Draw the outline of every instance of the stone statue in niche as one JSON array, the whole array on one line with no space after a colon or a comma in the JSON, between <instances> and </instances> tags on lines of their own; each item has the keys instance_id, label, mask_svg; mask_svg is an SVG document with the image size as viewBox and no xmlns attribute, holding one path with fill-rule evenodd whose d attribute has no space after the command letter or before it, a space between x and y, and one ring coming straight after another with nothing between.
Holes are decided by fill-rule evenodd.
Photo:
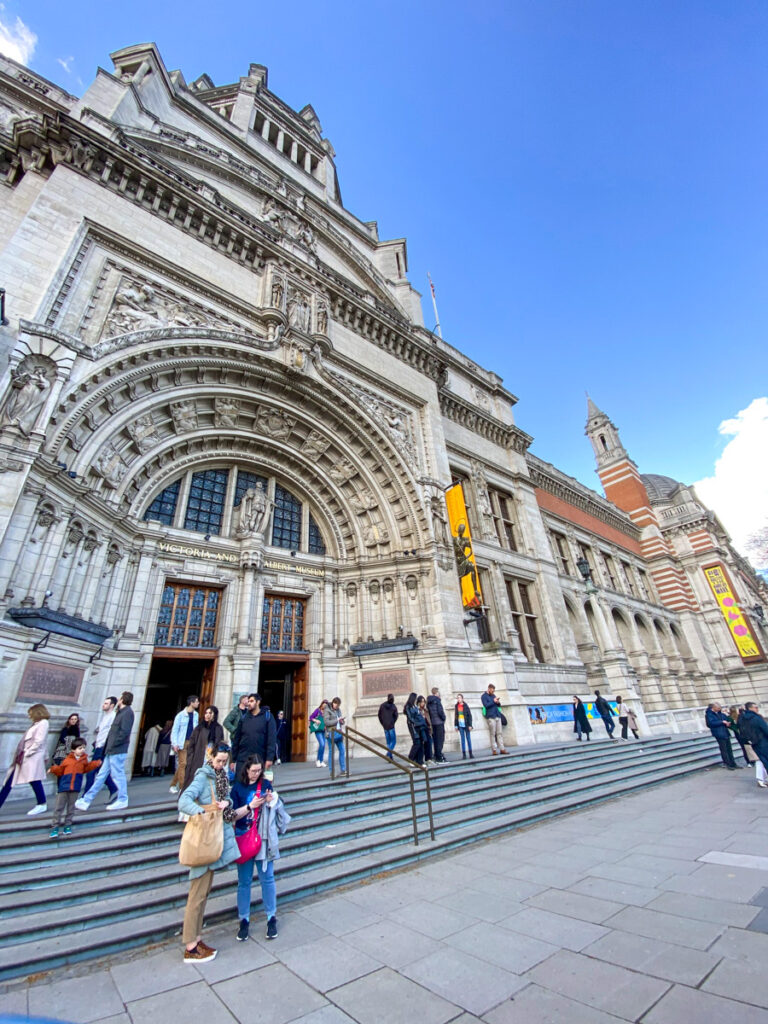
<instances>
[{"instance_id":1,"label":"stone statue in niche","mask_svg":"<svg viewBox=\"0 0 768 1024\"><path fill-rule=\"evenodd\" d=\"M447 520L444 497L436 495L430 498L430 509L432 521L432 528L435 539L438 544L447 544Z\"/></svg>"},{"instance_id":2,"label":"stone statue in niche","mask_svg":"<svg viewBox=\"0 0 768 1024\"><path fill-rule=\"evenodd\" d=\"M334 482L338 484L342 484L346 482L356 475L357 471L353 464L346 457L342 457L333 464L329 470L329 475Z\"/></svg>"},{"instance_id":3,"label":"stone statue in niche","mask_svg":"<svg viewBox=\"0 0 768 1024\"><path fill-rule=\"evenodd\" d=\"M283 306L284 290L284 283L282 278L277 275L273 275L271 285L271 294L270 303L272 308L282 310Z\"/></svg>"},{"instance_id":4,"label":"stone statue in niche","mask_svg":"<svg viewBox=\"0 0 768 1024\"><path fill-rule=\"evenodd\" d=\"M248 488L241 499L239 521L236 533L238 539L250 538L264 535L267 527L273 504L268 498L262 483L258 482L255 487Z\"/></svg>"},{"instance_id":5,"label":"stone statue in niche","mask_svg":"<svg viewBox=\"0 0 768 1024\"><path fill-rule=\"evenodd\" d=\"M289 325L305 333L309 332L310 327L311 307L308 296L304 293L296 291L292 291L289 296L287 309Z\"/></svg>"},{"instance_id":6,"label":"stone statue in niche","mask_svg":"<svg viewBox=\"0 0 768 1024\"><path fill-rule=\"evenodd\" d=\"M151 449L158 440L157 432L150 413L139 415L127 428L129 433L140 453L144 453Z\"/></svg>"},{"instance_id":7,"label":"stone statue in niche","mask_svg":"<svg viewBox=\"0 0 768 1024\"><path fill-rule=\"evenodd\" d=\"M282 206L278 205L271 196L267 196L264 202L262 210L262 220L266 223L272 225L279 233L284 233L284 220L286 213Z\"/></svg>"},{"instance_id":8,"label":"stone statue in niche","mask_svg":"<svg viewBox=\"0 0 768 1024\"><path fill-rule=\"evenodd\" d=\"M232 428L237 427L240 404L240 400L232 398L216 398L214 404L214 423L216 427Z\"/></svg>"},{"instance_id":9,"label":"stone statue in niche","mask_svg":"<svg viewBox=\"0 0 768 1024\"><path fill-rule=\"evenodd\" d=\"M314 234L310 225L305 222L300 222L298 228L296 235L296 241L309 250L314 252L315 248L315 243Z\"/></svg>"},{"instance_id":10,"label":"stone statue in niche","mask_svg":"<svg viewBox=\"0 0 768 1024\"><path fill-rule=\"evenodd\" d=\"M277 440L287 440L296 424L296 418L290 416L281 410L264 407L260 409L256 417L254 426L256 430Z\"/></svg>"},{"instance_id":11,"label":"stone statue in niche","mask_svg":"<svg viewBox=\"0 0 768 1024\"><path fill-rule=\"evenodd\" d=\"M94 462L94 467L110 487L117 488L126 474L127 467L120 454L110 441L101 449Z\"/></svg>"},{"instance_id":12,"label":"stone statue in niche","mask_svg":"<svg viewBox=\"0 0 768 1024\"><path fill-rule=\"evenodd\" d=\"M350 501L351 507L357 515L361 515L378 507L378 502L370 490L365 487L351 495Z\"/></svg>"},{"instance_id":13,"label":"stone statue in niche","mask_svg":"<svg viewBox=\"0 0 768 1024\"><path fill-rule=\"evenodd\" d=\"M198 426L198 416L195 401L190 399L171 404L171 413L175 429L177 433L181 433L196 430Z\"/></svg>"},{"instance_id":14,"label":"stone statue in niche","mask_svg":"<svg viewBox=\"0 0 768 1024\"><path fill-rule=\"evenodd\" d=\"M324 301L319 301L317 305L316 322L316 330L318 334L326 336L328 332L328 307Z\"/></svg>"},{"instance_id":15,"label":"stone statue in niche","mask_svg":"<svg viewBox=\"0 0 768 1024\"><path fill-rule=\"evenodd\" d=\"M0 427L9 426L17 427L22 434L28 436L32 431L50 390L53 376L53 365L46 360L28 356L24 358L18 366L11 371L11 383L0 411Z\"/></svg>"},{"instance_id":16,"label":"stone statue in niche","mask_svg":"<svg viewBox=\"0 0 768 1024\"><path fill-rule=\"evenodd\" d=\"M330 441L326 440L319 432L312 430L301 448L302 452L310 459L314 459L318 458L327 450L330 445Z\"/></svg>"}]
</instances>

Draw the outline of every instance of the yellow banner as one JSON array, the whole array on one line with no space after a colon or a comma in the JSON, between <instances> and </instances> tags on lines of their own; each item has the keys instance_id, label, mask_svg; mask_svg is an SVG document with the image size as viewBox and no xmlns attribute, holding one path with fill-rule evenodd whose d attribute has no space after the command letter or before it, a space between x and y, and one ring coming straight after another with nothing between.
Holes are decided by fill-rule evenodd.
<instances>
[{"instance_id":1,"label":"yellow banner","mask_svg":"<svg viewBox=\"0 0 768 1024\"><path fill-rule=\"evenodd\" d=\"M741 657L744 661L762 657L762 653L750 630L733 594L729 581L721 565L715 565L703 569L720 609Z\"/></svg>"},{"instance_id":2,"label":"yellow banner","mask_svg":"<svg viewBox=\"0 0 768 1024\"><path fill-rule=\"evenodd\" d=\"M468 608L481 608L483 603L478 571L474 555L462 484L458 483L447 489L445 493L447 511L453 542L458 574L461 587L463 607Z\"/></svg>"}]
</instances>

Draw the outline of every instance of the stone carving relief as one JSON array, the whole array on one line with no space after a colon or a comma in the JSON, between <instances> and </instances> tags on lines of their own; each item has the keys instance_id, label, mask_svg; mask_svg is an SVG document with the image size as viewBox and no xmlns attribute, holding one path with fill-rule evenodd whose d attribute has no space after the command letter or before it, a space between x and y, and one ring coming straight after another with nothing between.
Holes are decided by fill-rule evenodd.
<instances>
[{"instance_id":1,"label":"stone carving relief","mask_svg":"<svg viewBox=\"0 0 768 1024\"><path fill-rule=\"evenodd\" d=\"M11 372L11 382L0 409L0 427L14 426L23 434L27 436L32 432L49 393L55 376L55 365L48 357L36 356L27 356Z\"/></svg>"},{"instance_id":2,"label":"stone carving relief","mask_svg":"<svg viewBox=\"0 0 768 1024\"><path fill-rule=\"evenodd\" d=\"M151 449L159 440L156 428L150 412L139 416L131 423L129 423L127 429L134 443L142 455Z\"/></svg>"},{"instance_id":3,"label":"stone carving relief","mask_svg":"<svg viewBox=\"0 0 768 1024\"><path fill-rule=\"evenodd\" d=\"M116 293L102 330L102 335L111 336L153 329L212 326L217 324L228 328L239 327L220 315L209 314L190 302L147 283L124 277Z\"/></svg>"},{"instance_id":4,"label":"stone carving relief","mask_svg":"<svg viewBox=\"0 0 768 1024\"><path fill-rule=\"evenodd\" d=\"M476 406L483 412L487 413L491 413L491 403L488 394L482 389L475 385L472 385L472 392Z\"/></svg>"},{"instance_id":5,"label":"stone carving relief","mask_svg":"<svg viewBox=\"0 0 768 1024\"><path fill-rule=\"evenodd\" d=\"M348 481L357 474L357 470L347 457L341 457L338 461L334 462L329 471L329 475L334 482L338 484L342 484Z\"/></svg>"},{"instance_id":6,"label":"stone carving relief","mask_svg":"<svg viewBox=\"0 0 768 1024\"><path fill-rule=\"evenodd\" d=\"M368 488L363 488L352 495L350 499L350 503L354 511L358 515L362 515L367 511L373 510L378 507L378 501Z\"/></svg>"},{"instance_id":7,"label":"stone carving relief","mask_svg":"<svg viewBox=\"0 0 768 1024\"><path fill-rule=\"evenodd\" d=\"M440 545L446 545L448 533L447 515L444 496L440 495L434 495L429 500L433 534L436 542Z\"/></svg>"},{"instance_id":8,"label":"stone carving relief","mask_svg":"<svg viewBox=\"0 0 768 1024\"><path fill-rule=\"evenodd\" d=\"M411 602L416 602L418 595L418 581L416 577L410 574L406 579L405 582L406 593L408 598Z\"/></svg>"},{"instance_id":9,"label":"stone carving relief","mask_svg":"<svg viewBox=\"0 0 768 1024\"><path fill-rule=\"evenodd\" d=\"M372 521L364 527L363 534L363 541L366 548L372 548L382 544L387 544L389 541L389 532L380 521Z\"/></svg>"},{"instance_id":10,"label":"stone carving relief","mask_svg":"<svg viewBox=\"0 0 768 1024\"><path fill-rule=\"evenodd\" d=\"M254 422L254 429L277 440L287 440L296 424L296 418L290 416L284 411L268 407L261 407L258 412Z\"/></svg>"},{"instance_id":11,"label":"stone carving relief","mask_svg":"<svg viewBox=\"0 0 768 1024\"><path fill-rule=\"evenodd\" d=\"M493 534L493 525L492 510L487 481L483 467L477 460L472 460L471 465L471 477L477 499L478 508L481 518L483 534L487 536Z\"/></svg>"},{"instance_id":12,"label":"stone carving relief","mask_svg":"<svg viewBox=\"0 0 768 1024\"><path fill-rule=\"evenodd\" d=\"M311 308L310 298L307 294L296 289L290 288L288 294L287 311L289 327L290 326L308 335L310 330Z\"/></svg>"},{"instance_id":13,"label":"stone carving relief","mask_svg":"<svg viewBox=\"0 0 768 1024\"><path fill-rule=\"evenodd\" d=\"M220 398L216 398L214 402L214 423L216 427L231 428L237 427L240 407L241 403L239 399L225 397Z\"/></svg>"},{"instance_id":14,"label":"stone carving relief","mask_svg":"<svg viewBox=\"0 0 768 1024\"><path fill-rule=\"evenodd\" d=\"M196 430L198 426L198 417L195 400L191 399L171 404L170 408L175 430L177 434Z\"/></svg>"},{"instance_id":15,"label":"stone carving relief","mask_svg":"<svg viewBox=\"0 0 768 1024\"><path fill-rule=\"evenodd\" d=\"M268 497L261 482L254 487L248 488L243 495L239 509L239 520L236 532L237 539L263 537L267 527L273 504Z\"/></svg>"},{"instance_id":16,"label":"stone carving relief","mask_svg":"<svg viewBox=\"0 0 768 1024\"><path fill-rule=\"evenodd\" d=\"M337 385L346 392L352 394L391 439L395 447L412 467L419 464L409 422L409 415L405 410L343 377L332 375Z\"/></svg>"},{"instance_id":17,"label":"stone carving relief","mask_svg":"<svg viewBox=\"0 0 768 1024\"><path fill-rule=\"evenodd\" d=\"M0 101L0 128L7 130L11 128L14 122L22 118L23 114L4 102Z\"/></svg>"},{"instance_id":18,"label":"stone carving relief","mask_svg":"<svg viewBox=\"0 0 768 1024\"><path fill-rule=\"evenodd\" d=\"M324 438L318 431L312 430L301 448L302 453L311 459L317 459L327 450L331 442Z\"/></svg>"},{"instance_id":19,"label":"stone carving relief","mask_svg":"<svg viewBox=\"0 0 768 1024\"><path fill-rule=\"evenodd\" d=\"M85 171L90 171L98 152L95 147L85 143L75 135L70 135L66 145L61 154L61 159L65 162Z\"/></svg>"},{"instance_id":20,"label":"stone carving relief","mask_svg":"<svg viewBox=\"0 0 768 1024\"><path fill-rule=\"evenodd\" d=\"M101 450L94 461L94 468L104 479L106 484L113 488L117 488L123 479L127 470L127 465L112 442L108 442Z\"/></svg>"},{"instance_id":21,"label":"stone carving relief","mask_svg":"<svg viewBox=\"0 0 768 1024\"><path fill-rule=\"evenodd\" d=\"M284 205L274 200L271 196L267 196L262 207L262 220L285 238L314 253L316 249L316 244L313 230L307 221L295 214Z\"/></svg>"}]
</instances>

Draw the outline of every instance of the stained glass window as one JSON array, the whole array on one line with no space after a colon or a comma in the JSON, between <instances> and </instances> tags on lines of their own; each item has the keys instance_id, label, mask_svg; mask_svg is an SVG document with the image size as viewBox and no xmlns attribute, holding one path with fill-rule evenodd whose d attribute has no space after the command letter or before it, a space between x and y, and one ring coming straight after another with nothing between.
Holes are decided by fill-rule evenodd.
<instances>
[{"instance_id":1,"label":"stained glass window","mask_svg":"<svg viewBox=\"0 0 768 1024\"><path fill-rule=\"evenodd\" d=\"M181 480L177 480L162 491L157 495L147 509L144 515L144 520L158 520L165 525L172 526L179 494Z\"/></svg>"},{"instance_id":2,"label":"stained glass window","mask_svg":"<svg viewBox=\"0 0 768 1024\"><path fill-rule=\"evenodd\" d=\"M156 626L155 645L163 647L194 647L213 648L216 644L216 628L221 595L221 590L182 584L169 584L164 589Z\"/></svg>"},{"instance_id":3,"label":"stained glass window","mask_svg":"<svg viewBox=\"0 0 768 1024\"><path fill-rule=\"evenodd\" d=\"M319 528L310 512L308 527L308 549L309 553L325 555L326 551L325 545Z\"/></svg>"},{"instance_id":4,"label":"stained glass window","mask_svg":"<svg viewBox=\"0 0 768 1024\"><path fill-rule=\"evenodd\" d=\"M184 528L210 534L218 534L221 528L228 478L228 470L209 470L201 472L193 473L185 520Z\"/></svg>"},{"instance_id":5,"label":"stained glass window","mask_svg":"<svg viewBox=\"0 0 768 1024\"><path fill-rule=\"evenodd\" d=\"M304 631L305 601L301 599L287 598L274 595L266 595L263 604L261 639L262 650L281 651L304 651Z\"/></svg>"},{"instance_id":6,"label":"stained glass window","mask_svg":"<svg viewBox=\"0 0 768 1024\"><path fill-rule=\"evenodd\" d=\"M299 550L301 541L302 509L302 503L290 493L279 485L275 485L275 492L273 522L272 544L277 547L292 550Z\"/></svg>"}]
</instances>

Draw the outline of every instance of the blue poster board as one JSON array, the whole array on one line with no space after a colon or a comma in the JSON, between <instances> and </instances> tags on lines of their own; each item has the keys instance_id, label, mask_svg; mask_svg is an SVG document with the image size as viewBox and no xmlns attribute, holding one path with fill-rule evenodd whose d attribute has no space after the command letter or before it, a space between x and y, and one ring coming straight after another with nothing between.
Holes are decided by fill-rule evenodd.
<instances>
[{"instance_id":1,"label":"blue poster board","mask_svg":"<svg viewBox=\"0 0 768 1024\"><path fill-rule=\"evenodd\" d=\"M573 722L573 702L561 704L548 704L527 706L531 724L536 725L550 724L564 722ZM584 706L588 718L594 720L600 717L594 707L594 703L585 701ZM608 701L615 715L617 712L617 706L615 701Z\"/></svg>"}]
</instances>

